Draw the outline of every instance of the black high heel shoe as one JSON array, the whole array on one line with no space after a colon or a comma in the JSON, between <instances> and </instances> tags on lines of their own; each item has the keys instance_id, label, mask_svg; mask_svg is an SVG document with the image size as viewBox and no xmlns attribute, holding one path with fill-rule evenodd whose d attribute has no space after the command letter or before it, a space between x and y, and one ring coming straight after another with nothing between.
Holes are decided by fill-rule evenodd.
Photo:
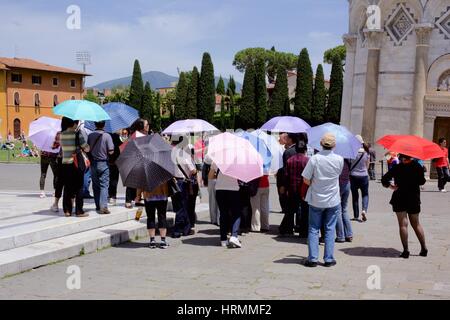
<instances>
[{"instance_id":1,"label":"black high heel shoe","mask_svg":"<svg viewBox=\"0 0 450 320\"><path fill-rule=\"evenodd\" d=\"M410 255L410 252L408 251L403 251L400 256L401 258L408 259Z\"/></svg>"},{"instance_id":2,"label":"black high heel shoe","mask_svg":"<svg viewBox=\"0 0 450 320\"><path fill-rule=\"evenodd\" d=\"M423 257L427 257L428 251L427 249L422 249L419 254L419 255Z\"/></svg>"}]
</instances>

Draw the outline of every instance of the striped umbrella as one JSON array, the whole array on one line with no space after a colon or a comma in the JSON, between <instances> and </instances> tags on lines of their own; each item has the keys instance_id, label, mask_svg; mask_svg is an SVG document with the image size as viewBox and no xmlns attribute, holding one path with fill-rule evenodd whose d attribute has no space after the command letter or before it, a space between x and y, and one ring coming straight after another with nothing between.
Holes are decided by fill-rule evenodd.
<instances>
[{"instance_id":1,"label":"striped umbrella","mask_svg":"<svg viewBox=\"0 0 450 320\"><path fill-rule=\"evenodd\" d=\"M172 148L157 134L147 136L137 138L128 142L125 148L116 161L124 186L142 189L148 191L152 190L161 184L167 181L175 175L175 165L172 159Z\"/></svg>"},{"instance_id":2,"label":"striped umbrella","mask_svg":"<svg viewBox=\"0 0 450 320\"><path fill-rule=\"evenodd\" d=\"M106 121L105 126L105 131L111 133L112 133L124 128L129 128L139 117L139 112L135 109L125 104L118 102L111 102L103 106L104 110L109 116L111 119ZM95 130L95 123L92 121L86 121L85 126L91 130Z\"/></svg>"}]
</instances>

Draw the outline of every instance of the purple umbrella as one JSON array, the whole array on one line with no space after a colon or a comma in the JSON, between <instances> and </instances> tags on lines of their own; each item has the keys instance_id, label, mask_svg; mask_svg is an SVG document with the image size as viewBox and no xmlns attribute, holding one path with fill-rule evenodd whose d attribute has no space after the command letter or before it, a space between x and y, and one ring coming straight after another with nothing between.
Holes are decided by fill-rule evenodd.
<instances>
[{"instance_id":1,"label":"purple umbrella","mask_svg":"<svg viewBox=\"0 0 450 320\"><path fill-rule=\"evenodd\" d=\"M55 153L59 153L59 148L55 149L51 149L55 140L56 135L61 129L61 120L48 117L40 117L40 118L30 123L29 130L29 138L37 148L43 151Z\"/></svg>"},{"instance_id":2,"label":"purple umbrella","mask_svg":"<svg viewBox=\"0 0 450 320\"><path fill-rule=\"evenodd\" d=\"M310 125L300 118L296 117L288 116L279 116L271 119L264 124L261 128L261 130L273 132L299 133L306 132L310 127L311 129Z\"/></svg>"}]
</instances>

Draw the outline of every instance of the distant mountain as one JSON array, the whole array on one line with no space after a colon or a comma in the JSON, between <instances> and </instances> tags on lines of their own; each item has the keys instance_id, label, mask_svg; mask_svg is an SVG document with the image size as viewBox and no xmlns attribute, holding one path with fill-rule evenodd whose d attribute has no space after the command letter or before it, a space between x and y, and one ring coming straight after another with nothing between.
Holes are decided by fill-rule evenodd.
<instances>
[{"instance_id":1,"label":"distant mountain","mask_svg":"<svg viewBox=\"0 0 450 320\"><path fill-rule=\"evenodd\" d=\"M144 85L147 80L153 89L166 87L170 87L173 83L178 81L178 77L168 75L162 72L156 71L150 71L142 74ZM101 90L106 89L111 89L115 87L122 86L130 86L132 77L130 76L126 77L103 82L91 87ZM241 92L242 84L236 81L236 92ZM224 80L226 88L228 83L228 79L226 77ZM217 85L219 78L217 76L215 80Z\"/></svg>"}]
</instances>

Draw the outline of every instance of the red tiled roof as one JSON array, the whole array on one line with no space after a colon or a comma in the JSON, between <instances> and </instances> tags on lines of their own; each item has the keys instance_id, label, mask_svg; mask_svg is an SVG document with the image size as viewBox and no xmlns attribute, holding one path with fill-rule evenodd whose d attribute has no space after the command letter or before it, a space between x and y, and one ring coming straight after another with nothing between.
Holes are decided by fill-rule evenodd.
<instances>
[{"instance_id":1,"label":"red tiled roof","mask_svg":"<svg viewBox=\"0 0 450 320\"><path fill-rule=\"evenodd\" d=\"M11 68L18 68L39 70L62 73L78 74L81 75L89 76L91 75L84 72L66 68L51 65L36 61L31 59L17 58L12 58L0 57L0 64L3 64Z\"/></svg>"},{"instance_id":2,"label":"red tiled roof","mask_svg":"<svg viewBox=\"0 0 450 320\"><path fill-rule=\"evenodd\" d=\"M0 70L9 70L4 64L0 63Z\"/></svg>"}]
</instances>

